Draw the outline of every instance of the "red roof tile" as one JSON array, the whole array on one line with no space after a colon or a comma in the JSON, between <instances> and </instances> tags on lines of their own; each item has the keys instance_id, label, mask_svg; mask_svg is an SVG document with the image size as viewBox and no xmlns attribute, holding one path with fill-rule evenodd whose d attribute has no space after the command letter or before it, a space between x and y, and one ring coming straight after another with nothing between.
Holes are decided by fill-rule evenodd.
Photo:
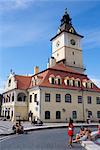
<instances>
[{"instance_id":1,"label":"red roof tile","mask_svg":"<svg viewBox=\"0 0 100 150\"><path fill-rule=\"evenodd\" d=\"M31 76L27 76L15 75L15 79L17 82L17 88L20 89L24 89L22 90L28 89L31 82Z\"/></svg>"},{"instance_id":2,"label":"red roof tile","mask_svg":"<svg viewBox=\"0 0 100 150\"><path fill-rule=\"evenodd\" d=\"M41 80L37 86L41 86L51 88L61 88L65 89L78 90L84 90L95 91L100 92L100 88L99 88L94 84L93 83L93 87L92 89L88 88L86 88L81 84L82 86L81 87L77 87L69 86L65 85L64 80L64 78L68 76L68 77L72 78L70 77L74 77L75 79L79 78L81 81L82 83L83 79L90 80L87 76L87 75L76 72L70 68L65 66L64 64L60 63L61 64L57 64L54 66L55 67L49 68L37 74L38 75L42 77ZM49 79L50 75L52 75L52 73L55 77L59 75L62 79L62 84L60 85L54 84L50 84ZM31 86L30 87L31 89Z\"/></svg>"}]
</instances>

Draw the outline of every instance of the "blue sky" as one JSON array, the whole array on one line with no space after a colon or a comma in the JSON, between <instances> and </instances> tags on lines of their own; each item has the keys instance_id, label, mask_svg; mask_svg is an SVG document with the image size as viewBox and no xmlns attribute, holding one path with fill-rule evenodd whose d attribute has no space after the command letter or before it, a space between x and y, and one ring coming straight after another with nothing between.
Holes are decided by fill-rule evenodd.
<instances>
[{"instance_id":1,"label":"blue sky","mask_svg":"<svg viewBox=\"0 0 100 150\"><path fill-rule=\"evenodd\" d=\"M91 1L87 0L81 1L83 0L0 0L0 91L2 91L3 86L6 79L9 74L11 69L17 74L33 74L33 66L39 66L40 70L46 69L46 66L48 59L51 55L51 46L50 39L56 34L61 18L64 13L65 8L67 8L69 14L72 19L72 22L74 27L78 33L84 36L84 39L82 40L83 58L83 62L87 69L86 74L92 79L100 86L100 18L100 1L92 0Z\"/></svg>"}]
</instances>

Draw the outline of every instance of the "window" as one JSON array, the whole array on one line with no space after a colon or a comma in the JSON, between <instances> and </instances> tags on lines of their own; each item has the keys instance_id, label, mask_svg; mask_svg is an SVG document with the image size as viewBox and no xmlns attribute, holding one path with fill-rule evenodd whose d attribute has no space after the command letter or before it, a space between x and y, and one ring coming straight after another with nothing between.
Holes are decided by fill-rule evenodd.
<instances>
[{"instance_id":1,"label":"window","mask_svg":"<svg viewBox=\"0 0 100 150\"><path fill-rule=\"evenodd\" d=\"M45 102L50 102L50 94L49 93L45 93Z\"/></svg>"},{"instance_id":2,"label":"window","mask_svg":"<svg viewBox=\"0 0 100 150\"><path fill-rule=\"evenodd\" d=\"M55 79L56 83L56 84L60 85L62 81L60 76L58 76L60 75L56 76L56 81Z\"/></svg>"},{"instance_id":3,"label":"window","mask_svg":"<svg viewBox=\"0 0 100 150\"><path fill-rule=\"evenodd\" d=\"M97 118L100 118L100 111L97 111Z\"/></svg>"},{"instance_id":4,"label":"window","mask_svg":"<svg viewBox=\"0 0 100 150\"><path fill-rule=\"evenodd\" d=\"M74 55L74 52L71 53Z\"/></svg>"},{"instance_id":5,"label":"window","mask_svg":"<svg viewBox=\"0 0 100 150\"><path fill-rule=\"evenodd\" d=\"M80 81L78 81L78 87L82 86L81 85Z\"/></svg>"},{"instance_id":6,"label":"window","mask_svg":"<svg viewBox=\"0 0 100 150\"><path fill-rule=\"evenodd\" d=\"M61 79L58 79L58 85L62 84L61 83Z\"/></svg>"},{"instance_id":7,"label":"window","mask_svg":"<svg viewBox=\"0 0 100 150\"><path fill-rule=\"evenodd\" d=\"M68 86L70 85L69 77L66 77L64 80L65 85L69 85Z\"/></svg>"},{"instance_id":8,"label":"window","mask_svg":"<svg viewBox=\"0 0 100 150\"><path fill-rule=\"evenodd\" d=\"M55 84L55 77L52 73L49 78L50 85L51 84Z\"/></svg>"},{"instance_id":9,"label":"window","mask_svg":"<svg viewBox=\"0 0 100 150\"><path fill-rule=\"evenodd\" d=\"M45 119L50 119L50 111L45 111Z\"/></svg>"},{"instance_id":10,"label":"window","mask_svg":"<svg viewBox=\"0 0 100 150\"><path fill-rule=\"evenodd\" d=\"M23 93L19 93L17 97L17 101L21 102L25 102L26 98L26 95Z\"/></svg>"},{"instance_id":11,"label":"window","mask_svg":"<svg viewBox=\"0 0 100 150\"><path fill-rule=\"evenodd\" d=\"M70 85L70 81L68 79L67 81L67 85Z\"/></svg>"},{"instance_id":12,"label":"window","mask_svg":"<svg viewBox=\"0 0 100 150\"><path fill-rule=\"evenodd\" d=\"M88 117L91 117L92 115L92 111L88 111Z\"/></svg>"},{"instance_id":13,"label":"window","mask_svg":"<svg viewBox=\"0 0 100 150\"><path fill-rule=\"evenodd\" d=\"M30 103L32 103L32 95L30 95Z\"/></svg>"},{"instance_id":14,"label":"window","mask_svg":"<svg viewBox=\"0 0 100 150\"><path fill-rule=\"evenodd\" d=\"M51 78L51 84L55 84L55 79L53 78Z\"/></svg>"},{"instance_id":15,"label":"window","mask_svg":"<svg viewBox=\"0 0 100 150\"><path fill-rule=\"evenodd\" d=\"M80 87L81 85L80 79L76 79L75 84L75 86Z\"/></svg>"},{"instance_id":16,"label":"window","mask_svg":"<svg viewBox=\"0 0 100 150\"><path fill-rule=\"evenodd\" d=\"M100 97L96 97L96 104L100 104Z\"/></svg>"},{"instance_id":17,"label":"window","mask_svg":"<svg viewBox=\"0 0 100 150\"><path fill-rule=\"evenodd\" d=\"M56 102L61 102L61 95L60 94L56 94Z\"/></svg>"},{"instance_id":18,"label":"window","mask_svg":"<svg viewBox=\"0 0 100 150\"><path fill-rule=\"evenodd\" d=\"M87 98L87 103L90 104L92 103L92 98L93 97L89 96Z\"/></svg>"},{"instance_id":19,"label":"window","mask_svg":"<svg viewBox=\"0 0 100 150\"><path fill-rule=\"evenodd\" d=\"M3 101L5 104L5 97L3 97Z\"/></svg>"},{"instance_id":20,"label":"window","mask_svg":"<svg viewBox=\"0 0 100 150\"><path fill-rule=\"evenodd\" d=\"M37 102L37 94L34 94L34 102Z\"/></svg>"},{"instance_id":21,"label":"window","mask_svg":"<svg viewBox=\"0 0 100 150\"><path fill-rule=\"evenodd\" d=\"M56 119L61 119L61 112L60 111L56 111Z\"/></svg>"},{"instance_id":22,"label":"window","mask_svg":"<svg viewBox=\"0 0 100 150\"><path fill-rule=\"evenodd\" d=\"M88 88L88 83L86 81L86 88Z\"/></svg>"},{"instance_id":23,"label":"window","mask_svg":"<svg viewBox=\"0 0 100 150\"><path fill-rule=\"evenodd\" d=\"M12 103L14 100L14 94L13 92L12 99Z\"/></svg>"},{"instance_id":24,"label":"window","mask_svg":"<svg viewBox=\"0 0 100 150\"><path fill-rule=\"evenodd\" d=\"M75 86L75 80L73 80L73 86Z\"/></svg>"},{"instance_id":25,"label":"window","mask_svg":"<svg viewBox=\"0 0 100 150\"><path fill-rule=\"evenodd\" d=\"M11 79L9 79L8 84L8 88L11 84Z\"/></svg>"},{"instance_id":26,"label":"window","mask_svg":"<svg viewBox=\"0 0 100 150\"><path fill-rule=\"evenodd\" d=\"M24 96L23 99L24 103L26 100L26 96Z\"/></svg>"},{"instance_id":27,"label":"window","mask_svg":"<svg viewBox=\"0 0 100 150\"><path fill-rule=\"evenodd\" d=\"M72 117L73 119L77 119L77 112L75 111L72 112Z\"/></svg>"},{"instance_id":28,"label":"window","mask_svg":"<svg viewBox=\"0 0 100 150\"><path fill-rule=\"evenodd\" d=\"M75 61L72 63L75 64Z\"/></svg>"},{"instance_id":29,"label":"window","mask_svg":"<svg viewBox=\"0 0 100 150\"><path fill-rule=\"evenodd\" d=\"M71 103L71 95L70 94L66 94L65 97L65 102Z\"/></svg>"},{"instance_id":30,"label":"window","mask_svg":"<svg viewBox=\"0 0 100 150\"><path fill-rule=\"evenodd\" d=\"M22 101L22 97L18 97L18 101Z\"/></svg>"},{"instance_id":31,"label":"window","mask_svg":"<svg viewBox=\"0 0 100 150\"><path fill-rule=\"evenodd\" d=\"M82 96L78 96L78 103L82 103Z\"/></svg>"},{"instance_id":32,"label":"window","mask_svg":"<svg viewBox=\"0 0 100 150\"><path fill-rule=\"evenodd\" d=\"M10 96L8 95L7 94L8 102L10 102Z\"/></svg>"}]
</instances>

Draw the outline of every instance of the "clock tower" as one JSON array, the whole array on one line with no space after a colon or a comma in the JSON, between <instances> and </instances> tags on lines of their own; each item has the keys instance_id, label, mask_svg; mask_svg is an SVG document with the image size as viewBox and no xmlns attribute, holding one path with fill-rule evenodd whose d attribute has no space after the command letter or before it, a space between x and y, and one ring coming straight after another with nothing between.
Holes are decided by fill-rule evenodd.
<instances>
[{"instance_id":1,"label":"clock tower","mask_svg":"<svg viewBox=\"0 0 100 150\"><path fill-rule=\"evenodd\" d=\"M65 14L63 16L61 20L61 23L58 29L56 36L55 36L51 39L52 45L52 59L53 57L56 61L56 63L58 63L62 61L66 66L70 67L78 72L83 73L84 73L84 69L85 70L83 66L82 57L81 40L83 37L83 36L77 33L74 28L72 24L71 19L68 13L67 14L67 10L65 10Z\"/></svg>"}]
</instances>

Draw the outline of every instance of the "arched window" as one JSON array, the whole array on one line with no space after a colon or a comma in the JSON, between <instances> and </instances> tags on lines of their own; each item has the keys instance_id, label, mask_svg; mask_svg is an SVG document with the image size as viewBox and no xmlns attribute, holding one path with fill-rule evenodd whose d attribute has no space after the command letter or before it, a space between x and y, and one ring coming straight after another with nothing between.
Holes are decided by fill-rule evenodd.
<instances>
[{"instance_id":1,"label":"arched window","mask_svg":"<svg viewBox=\"0 0 100 150\"><path fill-rule=\"evenodd\" d=\"M50 119L50 111L45 111L45 119Z\"/></svg>"},{"instance_id":2,"label":"arched window","mask_svg":"<svg viewBox=\"0 0 100 150\"><path fill-rule=\"evenodd\" d=\"M25 102L26 100L26 95L23 93L19 93L17 97L17 101L21 102Z\"/></svg>"},{"instance_id":3,"label":"arched window","mask_svg":"<svg viewBox=\"0 0 100 150\"><path fill-rule=\"evenodd\" d=\"M71 103L71 95L70 94L66 94L65 97L65 102L70 103Z\"/></svg>"}]
</instances>

